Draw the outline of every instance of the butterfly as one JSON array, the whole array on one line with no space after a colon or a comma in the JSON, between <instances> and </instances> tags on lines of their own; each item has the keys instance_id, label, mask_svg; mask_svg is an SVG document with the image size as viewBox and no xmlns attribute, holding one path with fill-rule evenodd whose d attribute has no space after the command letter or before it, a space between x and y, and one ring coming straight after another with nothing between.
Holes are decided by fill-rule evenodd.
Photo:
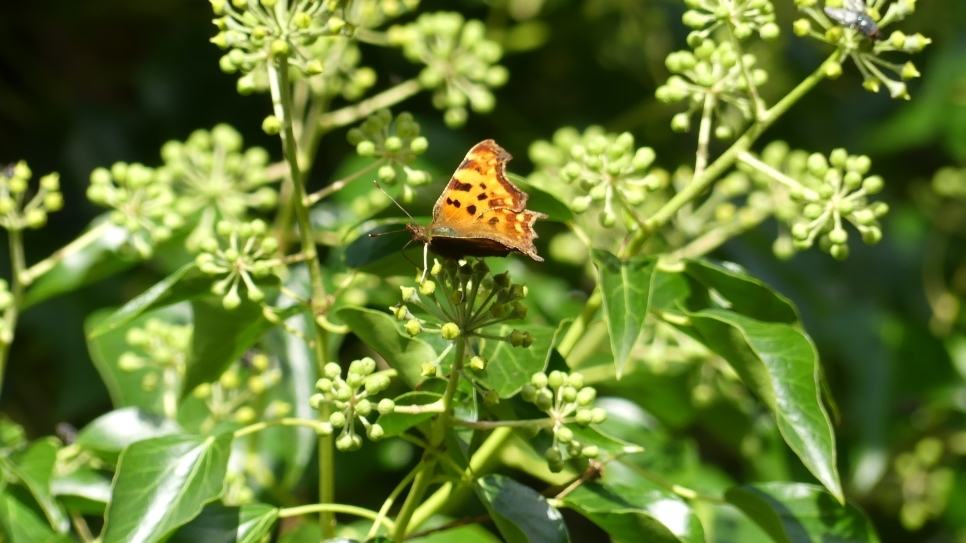
<instances>
[{"instance_id":1,"label":"butterfly","mask_svg":"<svg viewBox=\"0 0 966 543\"><path fill-rule=\"evenodd\" d=\"M431 224L427 225L408 224L407 228L413 240L424 244L427 249L442 257L456 259L468 256L506 256L513 252L524 254L536 261L542 261L532 241L538 237L532 227L537 219L546 219L547 215L526 209L528 196L508 180L505 173L505 165L513 157L493 140L489 139L481 142L471 148L434 205Z\"/></svg>"},{"instance_id":2,"label":"butterfly","mask_svg":"<svg viewBox=\"0 0 966 543\"><path fill-rule=\"evenodd\" d=\"M866 36L873 39L879 39L881 35L879 27L868 13L864 0L845 0L845 6L841 8L824 6L825 13L831 18L843 26L853 29Z\"/></svg>"}]
</instances>

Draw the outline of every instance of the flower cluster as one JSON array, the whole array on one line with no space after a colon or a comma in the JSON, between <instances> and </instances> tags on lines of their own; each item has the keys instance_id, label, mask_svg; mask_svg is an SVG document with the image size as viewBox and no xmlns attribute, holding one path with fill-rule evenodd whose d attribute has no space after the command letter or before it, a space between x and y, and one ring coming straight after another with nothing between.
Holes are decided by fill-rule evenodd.
<instances>
[{"instance_id":1,"label":"flower cluster","mask_svg":"<svg viewBox=\"0 0 966 543\"><path fill-rule=\"evenodd\" d=\"M184 226L184 218L177 212L175 204L177 198L171 184L153 169L138 163L129 164L118 161L110 169L98 168L91 173L87 196L95 204L113 208L110 217L114 223L126 229L129 233L128 241L142 258L150 258L155 244L170 239L173 231Z\"/></svg>"},{"instance_id":2,"label":"flower cluster","mask_svg":"<svg viewBox=\"0 0 966 543\"><path fill-rule=\"evenodd\" d=\"M176 210L184 218L197 218L198 223L187 242L188 250L195 250L200 240L212 236L216 222L222 219L237 223L247 217L249 209L268 210L277 205L278 195L275 189L266 185L272 181L267 172L269 155L262 147L243 148L243 137L232 127L226 124L219 124L210 131L200 130L193 132L185 142L169 141L161 148L161 155L165 163L157 172L158 179L173 186L177 193Z\"/></svg>"},{"instance_id":3,"label":"flower cluster","mask_svg":"<svg viewBox=\"0 0 966 543\"><path fill-rule=\"evenodd\" d=\"M490 89L502 86L509 77L508 71L502 66L496 64L502 56L502 50L499 44L485 38L485 25L478 20L464 21L461 14L448 12L422 14L414 23L404 26L395 26L389 29L388 36L390 43L402 47L405 55L409 60L427 65L419 74L419 80L424 88L433 90L433 105L439 109L445 110L444 119L447 125L454 128L464 125L468 115L466 108L467 102L473 111L483 113L491 111L495 104L495 98Z\"/></svg>"},{"instance_id":4,"label":"flower cluster","mask_svg":"<svg viewBox=\"0 0 966 543\"><path fill-rule=\"evenodd\" d=\"M123 352L118 360L118 366L121 371L130 372L146 369L154 370L144 374L141 385L146 392L157 388L159 378L164 378L164 389L177 390L186 369L186 361L189 350L193 326L172 324L158 319L149 319L142 328L133 327L128 330L125 337L126 342L137 350Z\"/></svg>"},{"instance_id":5,"label":"flower cluster","mask_svg":"<svg viewBox=\"0 0 966 543\"><path fill-rule=\"evenodd\" d=\"M343 429L336 441L336 447L342 451L358 450L361 446L362 440L355 430L357 420L364 427L368 438L375 441L383 437L385 430L377 423L371 423L367 418L375 409L381 414L391 413L396 408L393 400L386 398L374 406L372 398L390 386L390 376L381 372L375 372L376 364L372 358L367 357L351 362L345 379L341 378L342 370L339 364L332 362L326 364L323 369L324 376L317 381L316 387L319 392L310 397L311 406L316 409L325 404L331 405L334 409L327 422L320 426L319 431L326 435L331 434L334 429Z\"/></svg>"},{"instance_id":6,"label":"flower cluster","mask_svg":"<svg viewBox=\"0 0 966 543\"><path fill-rule=\"evenodd\" d=\"M305 55L319 60L327 67L324 72L307 80L313 94L324 99L330 99L340 95L347 100L358 100L376 83L377 77L375 70L366 66L359 66L361 59L361 52L352 39L342 36L320 37L305 49ZM367 2L353 2L352 5L365 4Z\"/></svg>"},{"instance_id":7,"label":"flower cluster","mask_svg":"<svg viewBox=\"0 0 966 543\"><path fill-rule=\"evenodd\" d=\"M765 70L754 68L756 61L754 54L738 52L730 41L716 42L712 39L692 40L694 51L680 51L669 54L665 63L672 76L656 90L656 97L662 102L670 104L686 101L689 106L687 111L675 115L671 122L672 129L678 132L685 132L691 129L691 117L698 111L704 119L709 116L715 128L715 137L724 140L732 139L742 119L754 119L756 114L750 91L767 83L768 75Z\"/></svg>"},{"instance_id":8,"label":"flower cluster","mask_svg":"<svg viewBox=\"0 0 966 543\"><path fill-rule=\"evenodd\" d=\"M417 288L402 286L402 302L390 308L398 321L406 321L404 328L407 333L413 336L423 332L439 333L443 339L454 341L459 338L504 341L515 347L529 347L535 339L529 332L513 329L510 333L498 336L486 333L484 329L512 319L524 319L528 309L520 303L527 295L526 286L519 284L514 284L507 273L490 276L488 267L482 259L471 262L446 259L441 263L437 260L430 271L431 279L423 280ZM445 353L439 359L423 364L422 371L425 376L436 376L439 372L439 364ZM470 369L485 370L486 362L482 356L474 356L470 361ZM410 311L411 306L425 317L418 316Z\"/></svg>"},{"instance_id":9,"label":"flower cluster","mask_svg":"<svg viewBox=\"0 0 966 543\"><path fill-rule=\"evenodd\" d=\"M264 292L256 285L255 280L264 278L275 272L281 261L275 257L278 249L277 238L266 236L267 226L261 219L247 223L234 224L221 220L215 228L220 239L227 242L227 246L223 248L219 240L213 237L207 238L200 243L201 253L197 255L195 262L201 272L213 276L225 276L213 284L211 289L214 294L222 297L223 306L229 310L236 308L242 302L238 291L240 283L245 285L248 299L256 303L264 300Z\"/></svg>"},{"instance_id":10,"label":"flower cluster","mask_svg":"<svg viewBox=\"0 0 966 543\"><path fill-rule=\"evenodd\" d=\"M826 0L824 12L818 8L818 0L795 0L800 10L808 16L795 21L793 28L797 36L809 36L839 49L839 61L851 58L863 76L863 87L872 92L878 92L884 84L893 98L909 99L906 80L917 78L920 74L912 62L897 64L883 60L879 55L889 52L919 53L933 41L921 34L909 35L897 30L881 40L881 30L888 25L902 20L914 12L916 0L897 0L890 4L884 16L879 15L887 0L868 0L868 5L862 0ZM838 77L842 72L841 63L828 63L826 67L826 75L831 78ZM834 15L843 12L848 21L856 21L848 25Z\"/></svg>"},{"instance_id":11,"label":"flower cluster","mask_svg":"<svg viewBox=\"0 0 966 543\"><path fill-rule=\"evenodd\" d=\"M682 17L684 24L696 30L696 35L706 38L722 25L726 24L730 26L735 37L742 41L751 36L753 32L757 32L762 39L770 40L778 37L780 30L775 22L774 7L769 0L685 0L686 4L690 9L685 12Z\"/></svg>"},{"instance_id":12,"label":"flower cluster","mask_svg":"<svg viewBox=\"0 0 966 543\"><path fill-rule=\"evenodd\" d=\"M566 425L574 422L581 426L602 423L607 417L605 409L589 407L596 397L596 389L584 385L584 376L576 372L569 374L559 371L553 371L548 374L541 372L533 375L530 382L525 384L521 391L522 399L535 405L549 416L552 422L553 444L544 454L551 472L560 472L564 466L563 448L565 447L569 457L597 458L599 452L597 446L582 443L575 438L573 430Z\"/></svg>"},{"instance_id":13,"label":"flower cluster","mask_svg":"<svg viewBox=\"0 0 966 543\"><path fill-rule=\"evenodd\" d=\"M793 205L776 207L777 218L791 225L792 247L798 250L808 249L818 240L820 248L838 259L848 258L848 234L844 227L845 221L850 223L860 232L864 242L871 245L881 240L882 234L879 221L888 211L888 205L880 201L870 202L868 197L880 192L885 184L881 177L867 175L871 167L871 160L866 156L849 155L845 149L834 149L829 156L797 150L791 152L784 142L773 142L762 152L761 160L747 153L739 158L740 166L757 182L768 187L768 191L785 194Z\"/></svg>"},{"instance_id":14,"label":"flower cluster","mask_svg":"<svg viewBox=\"0 0 966 543\"><path fill-rule=\"evenodd\" d=\"M278 57L286 57L296 73L309 78L323 73L325 67L322 60L306 54L304 47L312 44L321 37L351 34L353 27L335 13L340 10L340 0L311 0L289 3L287 10L280 9L276 0L261 0L257 2L245 0L211 0L214 13L218 17L213 21L220 32L210 40L220 48L229 52L220 59L220 68L227 73L241 72L237 87L241 95L268 88L266 65Z\"/></svg>"},{"instance_id":15,"label":"flower cluster","mask_svg":"<svg viewBox=\"0 0 966 543\"><path fill-rule=\"evenodd\" d=\"M419 0L355 0L345 5L345 19L362 28L376 28L388 20L404 15L415 10L419 4Z\"/></svg>"},{"instance_id":16,"label":"flower cluster","mask_svg":"<svg viewBox=\"0 0 966 543\"><path fill-rule=\"evenodd\" d=\"M632 216L636 213L635 208L645 201L646 194L666 187L667 177L648 171L655 159L655 152L649 147L635 148L634 137L629 133L616 134L606 133L601 127L591 126L581 134L572 128L562 128L555 133L551 142L537 141L529 148L529 156L537 166L537 171L529 178L535 185L547 187L551 183L559 180L574 187L569 196L571 209L576 213L586 212L593 203L604 202L598 214L598 219L601 225L608 228L616 224L619 211Z\"/></svg>"},{"instance_id":17,"label":"flower cluster","mask_svg":"<svg viewBox=\"0 0 966 543\"><path fill-rule=\"evenodd\" d=\"M220 421L232 420L240 424L249 424L257 419L264 420L278 419L287 415L291 410L291 405L282 401L271 401L260 414L253 405L260 405L255 400L280 383L282 378L282 370L265 353L255 353L231 365L216 381L199 385L191 392L194 397L204 401L210 415L202 425L202 431Z\"/></svg>"},{"instance_id":18,"label":"flower cluster","mask_svg":"<svg viewBox=\"0 0 966 543\"><path fill-rule=\"evenodd\" d=\"M901 490L901 506L899 518L905 528L912 531L919 530L929 520L941 517L946 508L950 492L954 486L956 475L953 469L941 465L945 452L945 444L937 437L926 437L918 442L913 450L899 454L894 461L894 468Z\"/></svg>"},{"instance_id":19,"label":"flower cluster","mask_svg":"<svg viewBox=\"0 0 966 543\"><path fill-rule=\"evenodd\" d=\"M356 146L357 153L361 156L377 158L381 164L376 175L380 181L393 186L400 178L405 180L401 197L403 201L410 201L413 196L412 187L424 185L430 182L431 178L429 172L416 169L409 166L428 149L428 140L420 134L420 127L409 112L400 113L394 120L390 110L380 110L361 123L359 127L349 130L347 137L349 143Z\"/></svg>"},{"instance_id":20,"label":"flower cluster","mask_svg":"<svg viewBox=\"0 0 966 543\"><path fill-rule=\"evenodd\" d=\"M26 162L22 161L0 170L0 226L8 230L17 230L42 228L46 223L49 212L59 211L63 206L63 196L60 191L59 174L51 173L40 178L38 191L31 198L27 198L28 187L32 172Z\"/></svg>"}]
</instances>

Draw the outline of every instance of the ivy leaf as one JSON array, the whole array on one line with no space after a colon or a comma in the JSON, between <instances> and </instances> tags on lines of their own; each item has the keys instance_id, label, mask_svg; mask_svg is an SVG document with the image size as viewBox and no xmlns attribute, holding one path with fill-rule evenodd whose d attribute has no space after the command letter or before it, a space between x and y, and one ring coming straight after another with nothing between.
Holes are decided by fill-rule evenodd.
<instances>
[{"instance_id":1,"label":"ivy leaf","mask_svg":"<svg viewBox=\"0 0 966 543\"><path fill-rule=\"evenodd\" d=\"M789 324L763 322L723 309L710 308L688 314L694 329L704 344L727 361L751 389L756 393L775 415L779 429L786 442L818 480L843 503L844 497L836 465L836 453L834 436L828 416L821 403L818 382L818 355L810 339L798 328Z\"/></svg>"},{"instance_id":2,"label":"ivy leaf","mask_svg":"<svg viewBox=\"0 0 966 543\"><path fill-rule=\"evenodd\" d=\"M535 341L527 348L515 347L506 341L480 340L482 355L489 361L483 371L472 371L475 381L497 392L501 398L509 398L516 394L525 383L529 382L533 374L542 371L547 365L556 333L554 328L542 326L515 326L502 325L487 329L487 333L501 337L509 335L514 328L531 333Z\"/></svg>"},{"instance_id":3,"label":"ivy leaf","mask_svg":"<svg viewBox=\"0 0 966 543\"><path fill-rule=\"evenodd\" d=\"M438 415L440 413L432 412L413 414L395 412L379 416L377 423L382 426L386 437L398 435L415 426ZM442 398L442 394L420 391L404 393L394 400L396 405L403 406L424 405L431 404Z\"/></svg>"},{"instance_id":4,"label":"ivy leaf","mask_svg":"<svg viewBox=\"0 0 966 543\"><path fill-rule=\"evenodd\" d=\"M602 291L604 312L606 316L612 350L618 379L626 362L643 329L648 312L650 295L654 289L655 268L657 261L654 257L639 257L628 260L622 260L607 251L595 249L592 253L592 259L598 270L599 278L599 287Z\"/></svg>"},{"instance_id":5,"label":"ivy leaf","mask_svg":"<svg viewBox=\"0 0 966 543\"><path fill-rule=\"evenodd\" d=\"M0 526L9 543L65 543L73 541L69 534L58 534L53 531L48 524L25 500L29 500L29 496L15 492L13 488L8 488L0 493Z\"/></svg>"},{"instance_id":6,"label":"ivy leaf","mask_svg":"<svg viewBox=\"0 0 966 543\"><path fill-rule=\"evenodd\" d=\"M112 497L106 512L102 539L104 543L144 543L162 541L175 529L197 516L205 504L221 496L233 437L230 432L216 436L186 435L171 435L136 442L127 447L120 456L113 484Z\"/></svg>"},{"instance_id":7,"label":"ivy leaf","mask_svg":"<svg viewBox=\"0 0 966 543\"><path fill-rule=\"evenodd\" d=\"M0 460L5 470L13 474L28 490L42 510L53 529L58 532L66 532L69 528L69 521L63 508L55 499L51 491L51 479L56 460L59 444L55 438L45 438L36 441L23 451L14 454L9 457L0 456Z\"/></svg>"},{"instance_id":8,"label":"ivy leaf","mask_svg":"<svg viewBox=\"0 0 966 543\"><path fill-rule=\"evenodd\" d=\"M562 499L567 505L599 526L617 541L629 543L640 541L652 543L705 543L705 534L700 521L687 503L679 497L664 490L613 484L584 483Z\"/></svg>"},{"instance_id":9,"label":"ivy leaf","mask_svg":"<svg viewBox=\"0 0 966 543\"><path fill-rule=\"evenodd\" d=\"M111 491L111 479L101 472L86 467L82 467L65 474L56 476L51 480L51 492L70 510L93 515L102 516L110 499Z\"/></svg>"},{"instance_id":10,"label":"ivy leaf","mask_svg":"<svg viewBox=\"0 0 966 543\"><path fill-rule=\"evenodd\" d=\"M409 337L400 332L393 317L385 313L358 307L345 307L337 311L338 317L368 346L385 359L392 368L396 369L402 379L412 389L422 380L421 369L422 364L436 359L437 353L429 344L419 338Z\"/></svg>"},{"instance_id":11,"label":"ivy leaf","mask_svg":"<svg viewBox=\"0 0 966 543\"><path fill-rule=\"evenodd\" d=\"M711 289L729 303L731 311L759 320L769 322L795 323L799 320L797 312L792 303L759 280L749 275L738 264L728 263L717 264L706 260L686 260L685 265L685 273L699 282L706 288Z\"/></svg>"},{"instance_id":12,"label":"ivy leaf","mask_svg":"<svg viewBox=\"0 0 966 543\"><path fill-rule=\"evenodd\" d=\"M477 479L475 485L476 493L486 508L506 543L561 543L570 541L567 528L559 511L548 503L545 498L534 490L502 475L492 474Z\"/></svg>"},{"instance_id":13,"label":"ivy leaf","mask_svg":"<svg viewBox=\"0 0 966 543\"><path fill-rule=\"evenodd\" d=\"M850 502L842 506L836 497L817 485L798 483L773 482L747 485L731 488L724 494L727 501L737 507L756 523L778 543L879 543L879 539L871 523L861 510Z\"/></svg>"},{"instance_id":14,"label":"ivy leaf","mask_svg":"<svg viewBox=\"0 0 966 543\"><path fill-rule=\"evenodd\" d=\"M109 412L92 421L80 430L74 444L95 453L104 460L114 463L124 448L133 443L152 438L182 433L183 431L177 423L160 415L150 413L135 407L128 407Z\"/></svg>"},{"instance_id":15,"label":"ivy leaf","mask_svg":"<svg viewBox=\"0 0 966 543\"><path fill-rule=\"evenodd\" d=\"M218 505L207 505L198 516L180 528L168 539L166 543L193 543L197 542L214 543L258 543L272 530L278 515L278 509L272 506L259 503L254 503L233 507Z\"/></svg>"},{"instance_id":16,"label":"ivy leaf","mask_svg":"<svg viewBox=\"0 0 966 543\"><path fill-rule=\"evenodd\" d=\"M24 297L23 305L24 309L55 296L72 291L116 274L134 266L140 260L133 255L127 256L121 249L128 239L127 230L110 222L107 212L93 220L87 231L77 239L93 237L93 241L84 244L81 249L63 258L31 284Z\"/></svg>"}]
</instances>

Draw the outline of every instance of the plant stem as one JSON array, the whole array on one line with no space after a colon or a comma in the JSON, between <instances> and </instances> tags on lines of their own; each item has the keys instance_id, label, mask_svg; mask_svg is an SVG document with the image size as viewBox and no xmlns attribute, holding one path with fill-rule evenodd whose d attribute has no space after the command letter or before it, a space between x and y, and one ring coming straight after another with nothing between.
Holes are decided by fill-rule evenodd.
<instances>
[{"instance_id":1,"label":"plant stem","mask_svg":"<svg viewBox=\"0 0 966 543\"><path fill-rule=\"evenodd\" d=\"M754 215L735 220L729 223L710 230L671 254L670 259L675 260L686 258L696 258L709 253L730 239L757 226L771 215L771 211L753 209Z\"/></svg>"},{"instance_id":2,"label":"plant stem","mask_svg":"<svg viewBox=\"0 0 966 543\"><path fill-rule=\"evenodd\" d=\"M694 173L694 177L700 176L704 171L707 166L708 158L710 137L713 113L716 102L716 97L713 93L709 92L705 95L704 105L700 125L698 139L698 143Z\"/></svg>"},{"instance_id":3,"label":"plant stem","mask_svg":"<svg viewBox=\"0 0 966 543\"><path fill-rule=\"evenodd\" d=\"M432 481L432 477L437 463L438 450L445 438L446 429L450 422L452 414L452 404L457 390L466 352L466 338L462 336L455 341L455 355L446 389L442 398L443 410L434 423L429 434L430 448L425 451L421 460L421 466L415 477L413 484L397 518L392 532L392 541L400 543L411 530L420 524L411 522L414 513L421 502Z\"/></svg>"},{"instance_id":4,"label":"plant stem","mask_svg":"<svg viewBox=\"0 0 966 543\"><path fill-rule=\"evenodd\" d=\"M742 163L751 167L764 174L792 190L800 190L806 199L813 200L819 200L820 198L817 192L803 185L803 184L760 160L752 154L748 152L742 152L737 158L738 162Z\"/></svg>"},{"instance_id":5,"label":"plant stem","mask_svg":"<svg viewBox=\"0 0 966 543\"><path fill-rule=\"evenodd\" d=\"M634 254L651 235L673 218L677 211L703 193L729 168L733 165L741 153L747 152L759 136L809 91L825 78L827 66L840 60L841 51L836 51L811 74L774 106L770 109L756 122L727 150L720 156L699 176L695 176L688 185L674 196L646 221L646 228L639 231L629 245L628 254Z\"/></svg>"},{"instance_id":6,"label":"plant stem","mask_svg":"<svg viewBox=\"0 0 966 543\"><path fill-rule=\"evenodd\" d=\"M380 166L385 163L385 159L382 158L357 171L352 174L329 185L312 194L307 197L306 205L310 206L330 195L340 190L352 182L360 178L367 173Z\"/></svg>"},{"instance_id":7,"label":"plant stem","mask_svg":"<svg viewBox=\"0 0 966 543\"><path fill-rule=\"evenodd\" d=\"M298 225L302 252L305 256L309 270L312 295L310 302L314 324L316 314L323 314L327 310L328 302L324 285L321 264L318 258L308 208L305 204L307 195L298 159L298 151L292 122L291 87L288 77L288 57L281 56L268 64L270 86L275 114L282 122L281 136L285 159L289 166L289 177L293 188L291 201L283 204L292 205ZM319 504L334 503L334 459L333 436L320 436L318 440L319 472ZM313 345L319 374L328 358L328 331L315 323L316 340ZM330 539L335 536L335 517L332 511L320 510L320 522L323 538ZM319 420L327 420L330 414L327 406L319 409Z\"/></svg>"},{"instance_id":8,"label":"plant stem","mask_svg":"<svg viewBox=\"0 0 966 543\"><path fill-rule=\"evenodd\" d=\"M378 528L395 501L401 493L415 477L418 474L420 466L417 466L417 468L409 472L397 485L386 499L383 505L380 509L376 518L366 537L366 541L376 536Z\"/></svg>"},{"instance_id":9,"label":"plant stem","mask_svg":"<svg viewBox=\"0 0 966 543\"><path fill-rule=\"evenodd\" d=\"M752 75L747 65L744 60L744 53L739 41L735 35L731 26L727 24L728 33L736 54L738 64L741 68L748 90L752 97L754 109L755 120L760 120L764 117L765 111L765 106L760 97Z\"/></svg>"},{"instance_id":10,"label":"plant stem","mask_svg":"<svg viewBox=\"0 0 966 543\"><path fill-rule=\"evenodd\" d=\"M234 438L238 438L261 431L265 429L277 426L300 426L312 428L314 430L319 428L319 421L311 419L287 418L259 422L239 429L234 432Z\"/></svg>"},{"instance_id":11,"label":"plant stem","mask_svg":"<svg viewBox=\"0 0 966 543\"><path fill-rule=\"evenodd\" d=\"M0 392L2 390L9 352L14 336L23 296L24 286L21 279L26 269L23 245L22 231L14 225L8 232L10 256L12 271L10 290L12 295L12 300L9 307L4 311L0 328Z\"/></svg>"},{"instance_id":12,"label":"plant stem","mask_svg":"<svg viewBox=\"0 0 966 543\"><path fill-rule=\"evenodd\" d=\"M367 509L355 506L343 504L324 504L320 503L279 509L278 518L287 518L316 512L339 513L351 514L360 517L374 520L379 517L377 512ZM380 522L389 530L393 530L393 522L383 517Z\"/></svg>"},{"instance_id":13,"label":"plant stem","mask_svg":"<svg viewBox=\"0 0 966 543\"><path fill-rule=\"evenodd\" d=\"M35 264L23 272L21 280L24 286L28 286L38 278L52 269L54 266L65 258L79 252L88 245L96 240L113 227L111 222L106 220L92 228L43 260Z\"/></svg>"},{"instance_id":14,"label":"plant stem","mask_svg":"<svg viewBox=\"0 0 966 543\"><path fill-rule=\"evenodd\" d=\"M318 124L322 129L327 130L344 126L351 124L383 108L389 107L418 93L423 88L418 80L414 78L403 82L395 86L358 103L328 113L320 116Z\"/></svg>"},{"instance_id":15,"label":"plant stem","mask_svg":"<svg viewBox=\"0 0 966 543\"><path fill-rule=\"evenodd\" d=\"M598 285L587 300L581 313L568 329L557 348L558 352L566 359L586 330L589 324L594 318L602 303L602 292Z\"/></svg>"}]
</instances>

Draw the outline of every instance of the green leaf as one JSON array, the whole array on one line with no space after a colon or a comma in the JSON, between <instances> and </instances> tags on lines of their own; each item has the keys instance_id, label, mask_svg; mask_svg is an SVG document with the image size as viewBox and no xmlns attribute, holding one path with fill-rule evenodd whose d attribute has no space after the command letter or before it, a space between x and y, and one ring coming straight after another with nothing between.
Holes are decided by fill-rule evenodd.
<instances>
[{"instance_id":1,"label":"green leaf","mask_svg":"<svg viewBox=\"0 0 966 543\"><path fill-rule=\"evenodd\" d=\"M166 543L258 543L271 531L277 518L278 509L269 505L257 503L233 507L214 505L206 506L198 516L175 532Z\"/></svg>"},{"instance_id":2,"label":"green leaf","mask_svg":"<svg viewBox=\"0 0 966 543\"><path fill-rule=\"evenodd\" d=\"M84 245L81 249L66 256L30 285L24 297L23 308L29 307L42 301L64 293L69 292L116 274L132 267L139 262L138 258L121 250L129 238L127 230L110 222L107 213L95 218L86 232L79 237L94 236L94 240Z\"/></svg>"},{"instance_id":3,"label":"green leaf","mask_svg":"<svg viewBox=\"0 0 966 543\"><path fill-rule=\"evenodd\" d=\"M86 467L82 467L68 473L55 476L51 482L51 492L70 510L93 515L102 516L110 499L111 491L111 479L103 473Z\"/></svg>"},{"instance_id":4,"label":"green leaf","mask_svg":"<svg viewBox=\"0 0 966 543\"><path fill-rule=\"evenodd\" d=\"M84 320L89 354L111 397L112 403L116 408L135 406L153 412L161 412L164 387L155 387L146 390L142 385L142 380L150 373L158 374L155 368L147 367L131 371L121 369L118 364L122 354L129 351L141 355L146 354L142 348L131 346L126 339L127 331L132 328L143 328L149 319L157 319L169 324L183 325L191 322L190 308L186 302L156 310L129 321L108 332L92 337L90 332L113 310L104 310L96 312Z\"/></svg>"},{"instance_id":5,"label":"green leaf","mask_svg":"<svg viewBox=\"0 0 966 543\"><path fill-rule=\"evenodd\" d=\"M810 339L798 328L788 324L763 322L740 315L728 310L711 308L688 314L692 324L704 344L727 361L748 385L774 413L780 430L786 442L818 480L843 502L844 498L836 465L835 440L830 421L821 403L818 382L818 355Z\"/></svg>"},{"instance_id":6,"label":"green leaf","mask_svg":"<svg viewBox=\"0 0 966 543\"><path fill-rule=\"evenodd\" d=\"M51 491L51 480L59 448L59 442L54 438L44 438L34 442L25 450L12 455L8 458L0 455L0 460L5 469L13 474L27 488L42 510L53 529L58 532L66 532L69 528L69 521L66 513L62 507L55 499Z\"/></svg>"},{"instance_id":7,"label":"green leaf","mask_svg":"<svg viewBox=\"0 0 966 543\"><path fill-rule=\"evenodd\" d=\"M417 414L397 413L391 413L379 416L377 423L383 427L386 437L402 434L406 430L438 415L435 411ZM418 391L406 393L394 399L395 403L400 406L424 405L431 404L442 398L442 394Z\"/></svg>"},{"instance_id":8,"label":"green leaf","mask_svg":"<svg viewBox=\"0 0 966 543\"><path fill-rule=\"evenodd\" d=\"M529 183L524 177L509 172L506 177L529 196L527 203L527 209L544 213L548 216L548 220L558 222L566 222L573 219L573 213L568 205L562 202L549 192L543 190Z\"/></svg>"},{"instance_id":9,"label":"green leaf","mask_svg":"<svg viewBox=\"0 0 966 543\"><path fill-rule=\"evenodd\" d=\"M133 443L148 439L181 433L183 431L177 423L162 416L144 411L135 407L128 407L109 412L92 421L79 432L74 444L95 453L102 458L111 463L115 462L123 449Z\"/></svg>"},{"instance_id":10,"label":"green leaf","mask_svg":"<svg viewBox=\"0 0 966 543\"><path fill-rule=\"evenodd\" d=\"M175 529L197 516L205 504L221 496L233 437L230 432L216 436L182 435L163 436L133 443L121 453L113 484L111 501L105 514L103 543L136 543L161 541Z\"/></svg>"},{"instance_id":11,"label":"green leaf","mask_svg":"<svg viewBox=\"0 0 966 543\"><path fill-rule=\"evenodd\" d=\"M475 381L484 386L497 392L501 398L509 398L516 394L525 383L529 382L533 374L542 371L547 365L556 333L554 328L542 326L501 326L486 329L486 333L501 337L509 335L514 328L531 333L535 341L527 348L514 347L507 341L481 340L479 344L483 356L488 361L484 370L479 371L470 370Z\"/></svg>"},{"instance_id":12,"label":"green leaf","mask_svg":"<svg viewBox=\"0 0 966 543\"><path fill-rule=\"evenodd\" d=\"M879 539L871 523L860 509L850 502L840 506L837 498L819 486L800 483L773 482L740 486L729 489L725 494L727 501L740 509L778 543L878 543Z\"/></svg>"},{"instance_id":13,"label":"green leaf","mask_svg":"<svg viewBox=\"0 0 966 543\"><path fill-rule=\"evenodd\" d=\"M714 291L730 304L730 309L735 312L757 320L771 322L794 323L799 320L796 309L789 300L776 292L759 280L749 275L738 264L728 263L717 264L704 260L686 260L685 265L685 273L699 282L705 287Z\"/></svg>"},{"instance_id":14,"label":"green leaf","mask_svg":"<svg viewBox=\"0 0 966 543\"><path fill-rule=\"evenodd\" d=\"M480 525L468 525L433 533L420 538L406 539L406 543L451 543L455 542L462 543L500 543L500 539ZM438 527L431 522L428 522L420 527L420 530L427 530ZM438 517L431 520L439 519ZM441 525L444 523L437 523Z\"/></svg>"},{"instance_id":15,"label":"green leaf","mask_svg":"<svg viewBox=\"0 0 966 543\"><path fill-rule=\"evenodd\" d=\"M167 277L128 302L114 313L98 322L88 333L88 338L93 338L115 329L129 322L146 312L205 294L210 292L212 281L211 277L199 271L193 262L183 266Z\"/></svg>"},{"instance_id":16,"label":"green leaf","mask_svg":"<svg viewBox=\"0 0 966 543\"><path fill-rule=\"evenodd\" d=\"M409 337L400 332L393 317L383 312L356 307L345 307L337 311L338 317L350 327L354 334L368 346L385 359L390 366L398 371L401 378L411 389L422 380L421 365L436 359L437 353L429 344L418 338Z\"/></svg>"},{"instance_id":17,"label":"green leaf","mask_svg":"<svg viewBox=\"0 0 966 543\"><path fill-rule=\"evenodd\" d=\"M657 261L654 257L639 257L624 261L606 251L594 249L591 254L599 275L599 284L603 297L603 306L607 321L612 351L619 378L626 362L643 329L649 307L649 300L654 289L655 268Z\"/></svg>"},{"instance_id":18,"label":"green leaf","mask_svg":"<svg viewBox=\"0 0 966 543\"><path fill-rule=\"evenodd\" d=\"M8 488L0 493L0 525L9 543L57 543L73 541L68 534L56 534L42 517L23 500L30 498L25 495L21 495Z\"/></svg>"},{"instance_id":19,"label":"green leaf","mask_svg":"<svg viewBox=\"0 0 966 543\"><path fill-rule=\"evenodd\" d=\"M261 305L244 299L240 305L232 310L225 310L219 297L207 296L191 301L194 326L190 353L181 392L182 396L188 394L200 384L216 381L230 364L236 361L268 331L276 326L263 317Z\"/></svg>"},{"instance_id":20,"label":"green leaf","mask_svg":"<svg viewBox=\"0 0 966 543\"><path fill-rule=\"evenodd\" d=\"M701 523L689 505L678 496L663 490L612 484L584 483L562 499L567 505L599 526L617 541L628 543L643 541L650 543L705 543L705 535Z\"/></svg>"},{"instance_id":21,"label":"green leaf","mask_svg":"<svg viewBox=\"0 0 966 543\"><path fill-rule=\"evenodd\" d=\"M546 499L534 490L502 475L490 474L476 480L475 490L504 539L508 543L561 543L570 541L567 528L559 511L547 503Z\"/></svg>"},{"instance_id":22,"label":"green leaf","mask_svg":"<svg viewBox=\"0 0 966 543\"><path fill-rule=\"evenodd\" d=\"M412 242L411 234L402 226L412 221L406 218L397 222L376 227L361 235L346 245L344 252L346 267L383 277L394 276L411 276L415 274L414 262L422 266L424 245ZM423 224L429 221L417 217L417 222ZM370 234L379 234L371 237Z\"/></svg>"}]
</instances>

